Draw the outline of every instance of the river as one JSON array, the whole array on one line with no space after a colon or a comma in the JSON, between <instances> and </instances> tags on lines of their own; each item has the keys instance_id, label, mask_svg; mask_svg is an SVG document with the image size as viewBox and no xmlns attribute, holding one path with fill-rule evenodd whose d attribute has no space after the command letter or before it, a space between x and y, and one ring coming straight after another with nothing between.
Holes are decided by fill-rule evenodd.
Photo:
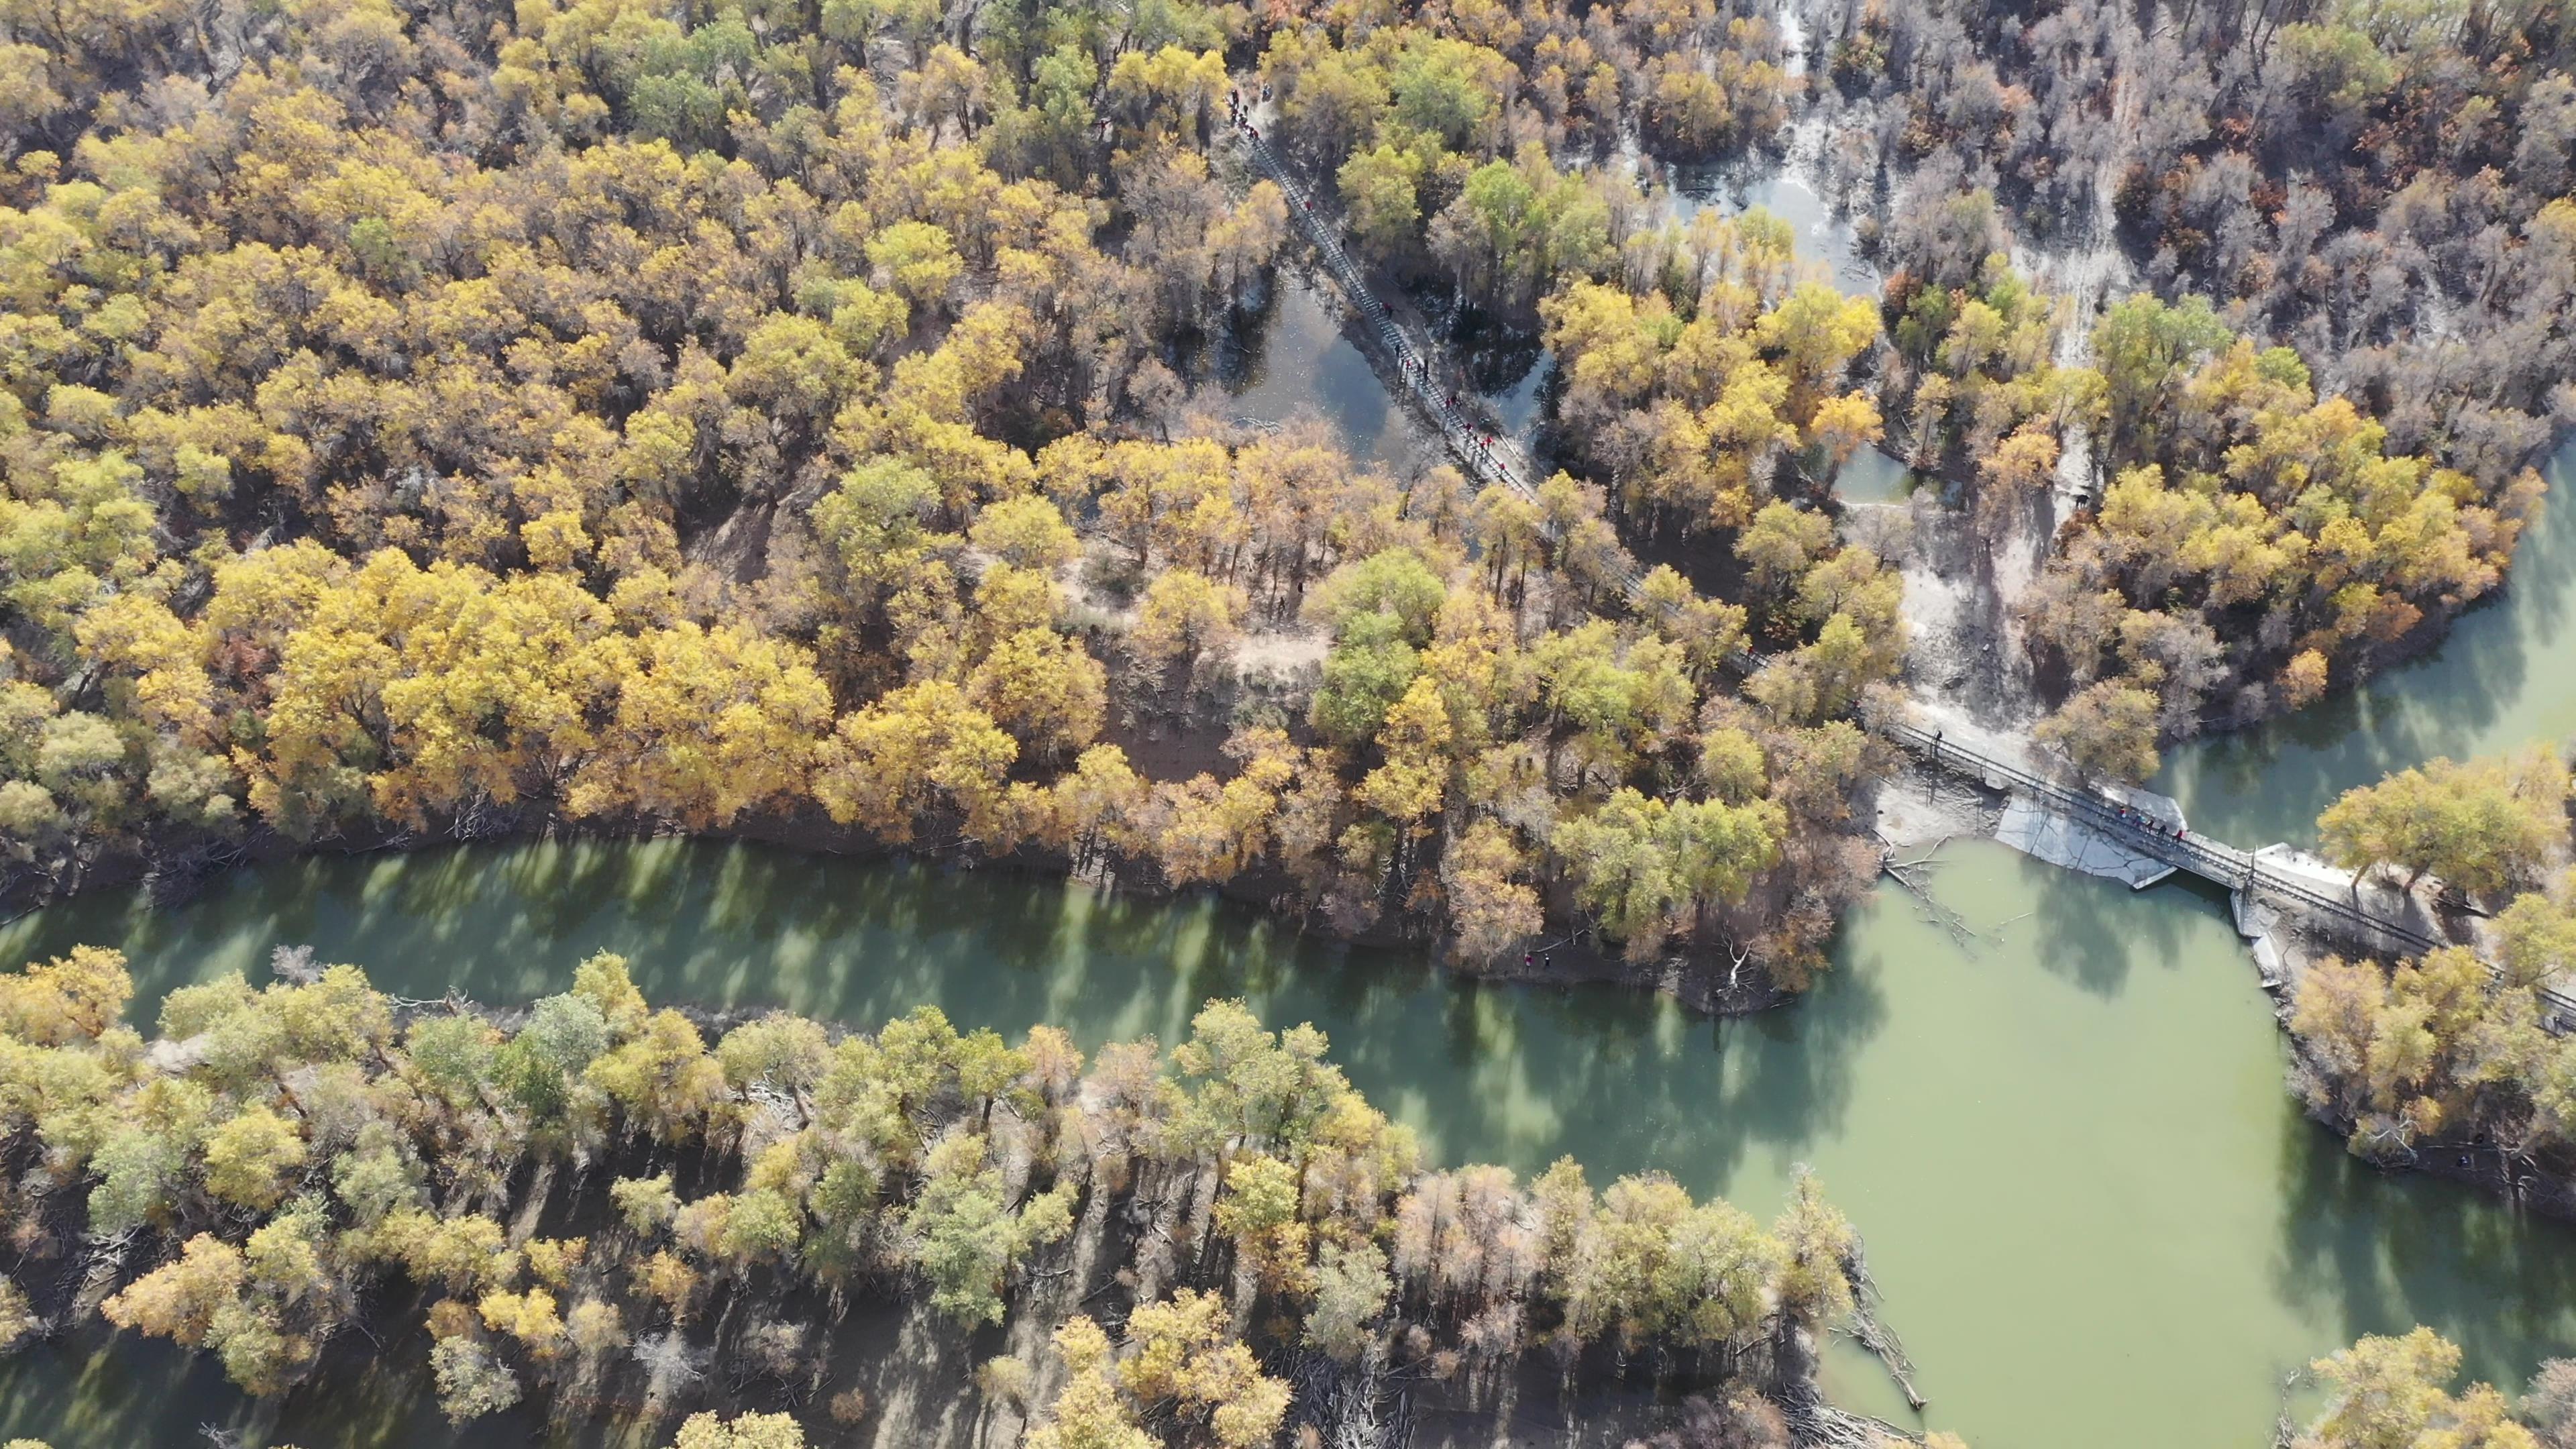
<instances>
[{"instance_id":1,"label":"river","mask_svg":"<svg viewBox=\"0 0 2576 1449\"><path fill-rule=\"evenodd\" d=\"M1987 1449L2263 1444L2288 1371L2358 1335L2427 1322L2466 1348L2469 1372L2516 1388L2542 1356L2576 1351L2576 1230L2517 1216L2461 1187L2367 1170L2292 1109L2268 1005L2217 896L2180 882L2141 892L2043 867L1983 841L1948 845L1932 891L1977 932L1956 941L1901 893L1885 889L1850 915L1810 999L1754 1020L1711 1021L1637 993L1493 987L1447 977L1420 955L1341 948L1209 898L1138 902L1066 882L814 857L743 844L659 842L525 844L285 861L227 875L188 906L156 913L128 895L96 893L0 927L0 962L97 941L128 951L145 1006L171 985L237 969L260 980L272 945L305 942L399 993L519 1001L564 987L584 953L618 949L654 999L770 1005L864 1025L931 1001L968 1027L1062 1023L1087 1045L1151 1032L1169 1040L1208 996L1243 995L1274 1023L1314 1020L1371 1099L1418 1129L1436 1161L1498 1160L1526 1173L1571 1152L1604 1179L1653 1166L1768 1215L1796 1163L1812 1163L1857 1224L1938 1426ZM2576 609L2576 508L2555 510L2526 543L2511 586L2425 659L2272 729L2176 750L2164 778L2204 829L2245 842L2300 838L2333 791L2424 755L2492 749L2576 726L2576 672L2549 664ZM200 1422L242 1426L249 1443L423 1447L457 1441L425 1399L413 1349L256 1418L208 1360L88 1335L0 1362L0 1435L36 1435L63 1449L190 1442ZM1838 1348L1828 1360L1828 1389L1846 1405L1903 1417L1876 1364ZM535 1438L535 1423L514 1418L472 1433L482 1443ZM2576 460L2560 455L2554 479L2576 485Z\"/></svg>"},{"instance_id":2,"label":"river","mask_svg":"<svg viewBox=\"0 0 2576 1449\"><path fill-rule=\"evenodd\" d=\"M1602 1177L1653 1166L1769 1214L1796 1162L1813 1163L1868 1237L1871 1260L1942 1424L1984 1448L2259 1443L2272 1421L2283 1371L2358 1334L2427 1320L2468 1347L2474 1371L2517 1382L2543 1353L2576 1348L2576 1237L2437 1182L2373 1175L2290 1109L2267 1005L2214 897L2174 885L2142 894L2042 867L1985 842L1949 846L1936 891L1983 935L1963 947L1892 891L1857 910L1836 942L1834 968L1808 1002L1752 1021L1697 1019L1662 999L1607 989L1546 991L1455 982L1417 955L1337 948L1208 898L1154 904L1011 874L853 863L746 845L663 841L453 848L407 855L310 858L234 873L186 908L159 913L101 894L26 919L0 933L0 958L50 954L80 940L122 943L147 1000L177 982L260 965L278 941L365 964L388 990L516 1002L564 986L584 953L617 948L654 998L780 1006L870 1024L927 1000L969 1026L1062 1022L1087 1045L1152 1032L1169 1041L1207 996L1243 995L1273 1022L1316 1021L1363 1090L1419 1131L1437 1161L1498 1160L1527 1173L1570 1151ZM234 1419L239 1401L203 1366L178 1391L128 1392L137 1377L172 1373L166 1351L125 1347L92 1354L40 1349L0 1368L0 1423L71 1449L176 1440L198 1421ZM373 1389L368 1445L442 1443L435 1414ZM1838 1399L1884 1412L1901 1408L1871 1362L1838 1353L1829 1376Z\"/></svg>"}]
</instances>

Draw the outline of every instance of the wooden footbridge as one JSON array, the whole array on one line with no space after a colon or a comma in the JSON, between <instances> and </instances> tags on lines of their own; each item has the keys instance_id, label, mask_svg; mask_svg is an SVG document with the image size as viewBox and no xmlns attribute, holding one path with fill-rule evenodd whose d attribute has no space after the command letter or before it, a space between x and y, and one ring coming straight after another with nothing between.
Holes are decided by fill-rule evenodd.
<instances>
[{"instance_id":1,"label":"wooden footbridge","mask_svg":"<svg viewBox=\"0 0 2576 1449\"><path fill-rule=\"evenodd\" d=\"M1987 788L2018 795L2143 857L2154 859L2227 889L2240 903L2263 903L2307 922L2327 935L2391 954L2416 955L2451 943L2417 923L2267 863L2257 853L2165 824L2086 788L2036 774L2022 765L1910 724L1891 724L1877 732L1935 768L1977 781ZM1511 442L1489 432L1454 402L1460 390L1444 385L1439 346L1412 337L1372 292L1362 271L1342 246L1329 210L1321 210L1265 137L1239 122L1236 129L1258 171L1282 190L1292 218L1372 340L1371 358L1392 390L1431 426L1471 479L1510 488L1535 502L1537 490ZM2544 1020L2554 1032L2576 1031L2576 995L2547 984L2539 992ZM1616 581L1633 605L1644 605L1642 575L1625 566ZM1760 657L1739 649L1732 662L1746 674L1762 666Z\"/></svg>"},{"instance_id":2,"label":"wooden footbridge","mask_svg":"<svg viewBox=\"0 0 2576 1449\"><path fill-rule=\"evenodd\" d=\"M2241 902L2264 903L2300 919L2329 936L2395 955L2418 955L2454 943L2416 922L2374 907L2368 899L2327 889L2316 878L2287 872L2253 852L2166 823L2088 789L2044 777L1997 756L1909 724L1893 724L1877 732L1937 768L1977 780L1988 788L2014 793L2118 843L2122 848L2223 887ZM2557 985L2543 984L2537 991L2545 1022L2555 1033L2576 1030L2576 997Z\"/></svg>"}]
</instances>

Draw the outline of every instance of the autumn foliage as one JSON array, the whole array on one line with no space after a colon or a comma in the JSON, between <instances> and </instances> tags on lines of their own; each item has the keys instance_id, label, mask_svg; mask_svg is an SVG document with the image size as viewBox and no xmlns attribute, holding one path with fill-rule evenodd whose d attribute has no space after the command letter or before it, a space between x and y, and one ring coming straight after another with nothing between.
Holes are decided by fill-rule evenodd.
<instances>
[{"instance_id":1,"label":"autumn foliage","mask_svg":"<svg viewBox=\"0 0 2576 1449\"><path fill-rule=\"evenodd\" d=\"M169 993L152 1043L125 1020L130 985L117 952L89 948L0 979L0 1201L26 1266L61 1260L89 1235L125 1249L99 1309L118 1328L212 1354L245 1391L276 1395L315 1375L331 1342L396 1313L423 1315L440 1406L461 1423L545 1394L571 1407L610 1399L659 1413L741 1402L694 1366L711 1347L745 1375L795 1382L826 1360L839 1316L822 1303L891 1292L919 1298L931 1332L956 1336L1030 1314L1061 1368L1045 1402L1018 1402L1035 1444L1263 1445L1278 1435L1292 1396L1279 1366L1307 1347L1348 1363L1392 1353L1498 1381L1542 1343L1565 1357L1662 1352L1716 1381L1849 1308L1850 1228L1806 1178L1774 1227L1650 1172L1594 1189L1569 1159L1526 1185L1500 1167L1429 1168L1412 1137L1353 1090L1311 1025L1271 1032L1238 1003L1209 1002L1169 1053L1150 1042L1105 1045L1088 1060L1060 1030L1039 1025L1014 1044L925 1008L864 1034L773 1012L714 1033L641 997L620 957L597 955L507 1027L444 1007L398 1009L357 970L282 951L265 988L231 975ZM791 1421L700 1412L679 1429L681 1445L788 1444ZM26 1331L28 1291L0 1276L11 1339ZM987 1365L987 1393L1032 1382L1027 1364ZM1081 1274L1070 1297L1037 1286Z\"/></svg>"}]
</instances>

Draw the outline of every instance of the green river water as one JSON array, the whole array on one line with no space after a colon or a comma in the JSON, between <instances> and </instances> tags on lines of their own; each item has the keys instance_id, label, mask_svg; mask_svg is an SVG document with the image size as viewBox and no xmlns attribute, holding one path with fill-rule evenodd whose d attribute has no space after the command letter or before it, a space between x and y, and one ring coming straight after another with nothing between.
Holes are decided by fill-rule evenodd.
<instances>
[{"instance_id":1,"label":"green river water","mask_svg":"<svg viewBox=\"0 0 2576 1449\"><path fill-rule=\"evenodd\" d=\"M1711 1021L1639 993L1484 986L1447 977L1418 955L1339 948L1217 901L1135 902L1058 881L816 857L745 845L661 841L497 846L283 862L234 873L175 911L95 894L0 927L0 964L97 941L127 950L146 1003L174 984L237 968L260 980L273 944L308 943L401 994L517 1001L562 988L586 952L621 950L654 999L776 1006L864 1025L931 1001L968 1027L1062 1023L1085 1043L1178 1031L1209 996L1243 995L1274 1024L1314 1020L1367 1094L1419 1130L1437 1161L1495 1160L1529 1173L1570 1152L1604 1178L1653 1166L1768 1215L1796 1163L1813 1164L1854 1220L1932 1406L1925 1420L1989 1449L2258 1445L2269 1441L2285 1373L2360 1334L2429 1323L2465 1347L2471 1373L2517 1387L2540 1357L2576 1351L2576 1229L2519 1216L2460 1187L2368 1171L2292 1109L2267 1001L2214 893L2175 883L2137 894L1972 842L1945 847L1935 892L1981 934L1963 946L1889 889L1850 916L1812 998L1755 1020ZM2165 776L2200 828L2247 844L2303 838L2333 792L2434 753L2466 754L2576 730L2576 505L2530 538L2507 597L2464 620L2438 653L2279 727L2178 751ZM0 1432L79 1449L194 1443L200 1422L249 1424L251 1442L381 1446L522 1442L537 1430L519 1419L450 1432L427 1401L412 1344L254 1421L213 1365L155 1346L82 1337L0 1362ZM1872 1362L1838 1349L1827 1386L1846 1405L1900 1417L1904 1406ZM2566 498L2576 466L2562 453L2554 474Z\"/></svg>"},{"instance_id":2,"label":"green river water","mask_svg":"<svg viewBox=\"0 0 2576 1449\"><path fill-rule=\"evenodd\" d=\"M2547 469L2551 489L2543 517L2519 550L2504 596L2459 620L2438 650L2266 726L2175 751L2156 786L2184 802L2194 827L2247 847L2313 838L2315 817L2341 792L2392 770L2440 756L2458 759L2576 736L2576 445L2560 452Z\"/></svg>"},{"instance_id":3,"label":"green river water","mask_svg":"<svg viewBox=\"0 0 2576 1449\"><path fill-rule=\"evenodd\" d=\"M2514 1216L2460 1189L2363 1170L2286 1103L2268 1007L2214 897L2172 886L2143 894L2052 870L1985 843L1950 848L1940 894L1989 937L1964 950L1893 892L1864 905L1841 936L1834 971L1807 1003L1757 1020L1711 1022L1649 996L1604 989L1545 991L1457 983L1412 955L1333 948L1217 902L1148 903L1007 875L840 862L748 846L663 842L521 846L299 861L238 873L183 910L155 915L96 898L16 924L0 946L10 960L90 939L122 942L147 993L224 969L260 972L269 945L288 940L366 964L389 990L518 1001L565 985L573 962L595 948L624 950L656 998L778 1004L818 1016L871 1023L923 1001L1006 1032L1057 1020L1086 1042L1178 1030L1209 995L1244 995L1272 1021L1315 1020L1365 1091L1418 1129L1438 1161L1497 1160L1527 1171L1571 1151L1602 1176L1654 1166L1768 1214L1794 1162L1813 1163L1859 1226L1934 1413L1982 1446L2258 1444L2268 1432L2284 1370L2358 1333L2428 1320L2469 1347L2477 1371L2519 1379L2543 1353L2576 1349L2576 1233ZM208 1364L166 1390L172 1356L122 1347L86 1355L39 1349L0 1369L0 1423L67 1449L175 1442L238 1408ZM435 1413L368 1392L384 1431L320 1443L442 1443ZM1901 1407L1868 1361L1837 1357L1831 1387L1841 1400L1887 1413ZM337 1401L303 1406L322 1425L346 1424Z\"/></svg>"}]
</instances>

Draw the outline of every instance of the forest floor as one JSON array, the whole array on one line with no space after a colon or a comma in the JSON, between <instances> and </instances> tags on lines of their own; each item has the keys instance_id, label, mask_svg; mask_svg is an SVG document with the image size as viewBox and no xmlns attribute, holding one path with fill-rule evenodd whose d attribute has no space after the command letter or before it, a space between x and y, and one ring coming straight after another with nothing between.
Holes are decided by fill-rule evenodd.
<instances>
[{"instance_id":1,"label":"forest floor","mask_svg":"<svg viewBox=\"0 0 2576 1449\"><path fill-rule=\"evenodd\" d=\"M1912 631L1903 678L1920 725L1930 728L1966 727L1988 737L2011 737L2020 743L2014 753L2031 754L2026 734L2043 713L2019 616L2020 600L2040 573L2062 504L2052 497L1991 528L1976 511L1949 506L1928 486L1898 502L1852 506L1850 528L1854 537L1897 563L1904 582L1904 611Z\"/></svg>"}]
</instances>

